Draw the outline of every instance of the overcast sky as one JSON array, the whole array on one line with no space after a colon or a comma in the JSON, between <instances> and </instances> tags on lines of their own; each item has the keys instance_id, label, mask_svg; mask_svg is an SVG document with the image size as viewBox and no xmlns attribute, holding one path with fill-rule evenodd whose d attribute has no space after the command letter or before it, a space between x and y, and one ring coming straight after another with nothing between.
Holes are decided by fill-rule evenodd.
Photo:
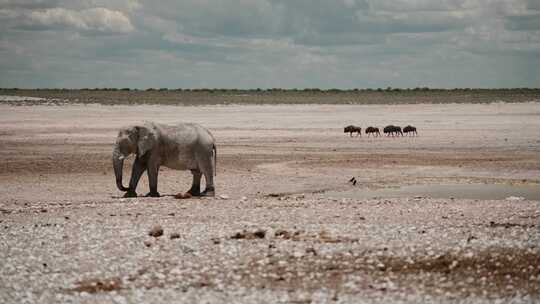
<instances>
[{"instance_id":1,"label":"overcast sky","mask_svg":"<svg viewBox=\"0 0 540 304\"><path fill-rule=\"evenodd\" d=\"M308 87L333 88L416 87L421 86L448 88L461 87L540 87L540 0L180 0L0 0L0 87L119 87L142 88L154 87L183 88L304 88Z\"/></svg>"}]
</instances>

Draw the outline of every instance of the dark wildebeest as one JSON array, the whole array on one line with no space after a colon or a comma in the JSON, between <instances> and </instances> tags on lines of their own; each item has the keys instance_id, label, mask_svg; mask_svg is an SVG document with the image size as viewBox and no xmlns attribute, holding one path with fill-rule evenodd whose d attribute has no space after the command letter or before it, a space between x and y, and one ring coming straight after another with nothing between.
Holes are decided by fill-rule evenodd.
<instances>
[{"instance_id":1,"label":"dark wildebeest","mask_svg":"<svg viewBox=\"0 0 540 304\"><path fill-rule=\"evenodd\" d=\"M369 137L373 132L374 136L380 136L380 133L379 128L375 127L370 127L372 126L365 128L365 132L368 136Z\"/></svg>"},{"instance_id":2,"label":"dark wildebeest","mask_svg":"<svg viewBox=\"0 0 540 304\"><path fill-rule=\"evenodd\" d=\"M416 136L417 136L417 132L416 127L409 125L407 125L407 126L403 128L403 133L412 134Z\"/></svg>"},{"instance_id":3,"label":"dark wildebeest","mask_svg":"<svg viewBox=\"0 0 540 304\"><path fill-rule=\"evenodd\" d=\"M397 136L401 135L402 137L403 135L403 133L401 127L397 126L394 126L394 131L393 131L396 135Z\"/></svg>"},{"instance_id":4,"label":"dark wildebeest","mask_svg":"<svg viewBox=\"0 0 540 304\"><path fill-rule=\"evenodd\" d=\"M384 126L383 133L386 134L388 136L389 136L391 132L394 127L393 125L389 125L385 127Z\"/></svg>"},{"instance_id":5,"label":"dark wildebeest","mask_svg":"<svg viewBox=\"0 0 540 304\"><path fill-rule=\"evenodd\" d=\"M392 125L387 125L383 130L384 133L388 135L387 136L391 135L392 136L397 136L402 135L403 137L403 134L401 130L401 127Z\"/></svg>"},{"instance_id":6,"label":"dark wildebeest","mask_svg":"<svg viewBox=\"0 0 540 304\"><path fill-rule=\"evenodd\" d=\"M352 135L355 131L357 134L357 136L361 136L361 127L358 127L353 125L349 125L344 128L344 133L350 133L351 138L352 136Z\"/></svg>"}]
</instances>

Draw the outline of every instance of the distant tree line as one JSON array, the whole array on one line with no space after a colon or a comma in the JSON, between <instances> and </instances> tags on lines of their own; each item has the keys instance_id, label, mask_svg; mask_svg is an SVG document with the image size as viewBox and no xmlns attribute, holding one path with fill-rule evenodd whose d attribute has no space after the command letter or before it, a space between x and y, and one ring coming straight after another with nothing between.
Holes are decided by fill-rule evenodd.
<instances>
[{"instance_id":1,"label":"distant tree line","mask_svg":"<svg viewBox=\"0 0 540 304\"><path fill-rule=\"evenodd\" d=\"M57 88L38 88L34 89L18 88L0 88L0 90L7 91L27 90L44 91L131 91L162 92L172 91L173 92L196 92L219 93L238 93L291 92L335 93L366 92L423 92L438 92L473 91L487 92L492 91L535 91L540 90L540 88L530 88L526 87L514 88L450 88L452 89L440 88L419 87L411 88L395 88L391 87L381 88L362 88L344 89L332 88L328 89L312 88L293 88L289 89L277 88L268 88L264 89L260 88L252 89L237 89L215 88L176 88L172 89L166 88L153 88L141 89L124 87L126 88L110 88L104 87L102 88L85 88L79 89Z\"/></svg>"}]
</instances>

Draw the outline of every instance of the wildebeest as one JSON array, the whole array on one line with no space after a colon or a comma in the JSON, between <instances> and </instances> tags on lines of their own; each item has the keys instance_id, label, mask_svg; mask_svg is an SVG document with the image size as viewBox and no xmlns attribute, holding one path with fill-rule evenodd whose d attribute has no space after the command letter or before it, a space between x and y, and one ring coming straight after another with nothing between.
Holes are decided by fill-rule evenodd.
<instances>
[{"instance_id":1,"label":"wildebeest","mask_svg":"<svg viewBox=\"0 0 540 304\"><path fill-rule=\"evenodd\" d=\"M399 135L403 136L402 130L401 127L397 126L394 126L394 128L393 132L394 132L396 136L400 136Z\"/></svg>"},{"instance_id":2,"label":"wildebeest","mask_svg":"<svg viewBox=\"0 0 540 304\"><path fill-rule=\"evenodd\" d=\"M393 125L389 125L385 127L384 126L383 133L387 135L387 136L390 135L391 130L395 127Z\"/></svg>"},{"instance_id":3,"label":"wildebeest","mask_svg":"<svg viewBox=\"0 0 540 304\"><path fill-rule=\"evenodd\" d=\"M368 136L369 137L373 132L374 136L380 136L380 133L379 128L375 127L370 127L372 126L365 128L365 132Z\"/></svg>"},{"instance_id":4,"label":"wildebeest","mask_svg":"<svg viewBox=\"0 0 540 304\"><path fill-rule=\"evenodd\" d=\"M416 136L417 136L417 132L416 127L409 125L407 125L407 126L403 128L403 133L412 134Z\"/></svg>"},{"instance_id":5,"label":"wildebeest","mask_svg":"<svg viewBox=\"0 0 540 304\"><path fill-rule=\"evenodd\" d=\"M401 128L402 127L391 125L387 125L383 130L383 132L389 136L389 135L394 136L394 135L399 136L399 135L403 136L403 134Z\"/></svg>"},{"instance_id":6,"label":"wildebeest","mask_svg":"<svg viewBox=\"0 0 540 304\"><path fill-rule=\"evenodd\" d=\"M357 136L361 136L361 127L358 127L353 125L349 125L344 128L344 133L350 133L351 138L352 136L352 135L355 131L357 134Z\"/></svg>"}]
</instances>

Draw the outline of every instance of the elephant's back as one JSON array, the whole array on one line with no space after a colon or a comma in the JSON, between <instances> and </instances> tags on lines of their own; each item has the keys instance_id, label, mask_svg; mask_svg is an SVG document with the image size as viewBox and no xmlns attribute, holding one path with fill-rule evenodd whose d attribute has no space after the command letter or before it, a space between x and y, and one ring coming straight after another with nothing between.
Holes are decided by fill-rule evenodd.
<instances>
[{"instance_id":1,"label":"elephant's back","mask_svg":"<svg viewBox=\"0 0 540 304\"><path fill-rule=\"evenodd\" d=\"M186 132L190 138L199 142L199 144L206 145L210 145L210 146L214 144L215 140L211 132L205 127L199 124L195 123L185 123L180 125L179 126L179 130L185 130L180 132L182 133Z\"/></svg>"},{"instance_id":2,"label":"elephant's back","mask_svg":"<svg viewBox=\"0 0 540 304\"><path fill-rule=\"evenodd\" d=\"M167 136L179 143L183 145L190 144L194 143L197 139L197 129L191 124L180 124L172 126L165 126L164 128L166 131Z\"/></svg>"},{"instance_id":3,"label":"elephant's back","mask_svg":"<svg viewBox=\"0 0 540 304\"><path fill-rule=\"evenodd\" d=\"M208 129L201 125L196 123L183 123L173 126L166 126L168 135L176 141L181 146L187 146L193 148L209 147L210 149L214 145L215 141L214 137Z\"/></svg>"}]
</instances>

